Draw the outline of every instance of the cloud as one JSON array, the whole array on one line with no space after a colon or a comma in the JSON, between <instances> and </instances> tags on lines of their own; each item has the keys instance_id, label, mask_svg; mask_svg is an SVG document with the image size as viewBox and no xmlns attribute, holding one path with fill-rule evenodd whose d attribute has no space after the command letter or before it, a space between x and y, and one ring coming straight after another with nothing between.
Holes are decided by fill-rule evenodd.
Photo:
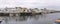
<instances>
[{"instance_id":1,"label":"cloud","mask_svg":"<svg viewBox=\"0 0 60 24\"><path fill-rule=\"evenodd\" d=\"M7 7L16 7L16 6L22 6L22 7L31 7L31 8L38 7L39 9L40 7L43 8L43 7L52 8L53 10L55 7L59 9L60 7L59 6L60 6L60 0L0 0L0 7L6 7L7 6ZM58 8L59 7L59 8Z\"/></svg>"}]
</instances>

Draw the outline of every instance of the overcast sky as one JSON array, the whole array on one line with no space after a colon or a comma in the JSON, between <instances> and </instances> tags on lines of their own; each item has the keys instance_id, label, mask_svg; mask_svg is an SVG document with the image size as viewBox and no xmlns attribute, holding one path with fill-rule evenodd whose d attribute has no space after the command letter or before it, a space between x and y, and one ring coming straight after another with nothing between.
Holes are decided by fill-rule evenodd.
<instances>
[{"instance_id":1,"label":"overcast sky","mask_svg":"<svg viewBox=\"0 0 60 24\"><path fill-rule=\"evenodd\" d=\"M37 7L38 8L46 8L51 9L60 10L60 0L0 0L0 6L1 8L6 7L16 7L17 5L17 7L21 6L22 7L26 7L31 8L29 7L33 8Z\"/></svg>"}]
</instances>

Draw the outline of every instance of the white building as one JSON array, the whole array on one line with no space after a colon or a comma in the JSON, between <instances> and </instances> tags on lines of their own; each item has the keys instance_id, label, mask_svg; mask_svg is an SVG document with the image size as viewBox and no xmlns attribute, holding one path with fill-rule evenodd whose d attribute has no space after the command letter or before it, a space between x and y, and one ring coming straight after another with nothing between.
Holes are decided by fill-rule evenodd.
<instances>
[{"instance_id":1,"label":"white building","mask_svg":"<svg viewBox=\"0 0 60 24\"><path fill-rule=\"evenodd\" d=\"M35 8L36 9L32 9L33 14L34 13L38 13L43 12L39 9Z\"/></svg>"}]
</instances>

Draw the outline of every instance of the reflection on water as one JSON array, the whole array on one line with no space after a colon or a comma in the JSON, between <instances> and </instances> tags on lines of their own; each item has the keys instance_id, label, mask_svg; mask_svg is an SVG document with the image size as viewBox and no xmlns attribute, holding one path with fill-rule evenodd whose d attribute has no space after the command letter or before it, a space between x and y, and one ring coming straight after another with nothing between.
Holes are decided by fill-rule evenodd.
<instances>
[{"instance_id":1,"label":"reflection on water","mask_svg":"<svg viewBox=\"0 0 60 24\"><path fill-rule=\"evenodd\" d=\"M25 16L17 16L13 17L9 17L9 20L21 21L23 21L27 19L27 17Z\"/></svg>"},{"instance_id":2,"label":"reflection on water","mask_svg":"<svg viewBox=\"0 0 60 24\"><path fill-rule=\"evenodd\" d=\"M56 19L59 18L60 18L60 13L56 13L52 14L48 14L40 15L28 16L19 16L7 17L8 16L4 17L4 20L5 24L53 24Z\"/></svg>"},{"instance_id":3,"label":"reflection on water","mask_svg":"<svg viewBox=\"0 0 60 24\"><path fill-rule=\"evenodd\" d=\"M8 17L9 19L7 20L11 20L20 21L25 21L29 18L30 19L35 19L35 20L39 19L39 15L34 15L36 16L20 16Z\"/></svg>"}]
</instances>

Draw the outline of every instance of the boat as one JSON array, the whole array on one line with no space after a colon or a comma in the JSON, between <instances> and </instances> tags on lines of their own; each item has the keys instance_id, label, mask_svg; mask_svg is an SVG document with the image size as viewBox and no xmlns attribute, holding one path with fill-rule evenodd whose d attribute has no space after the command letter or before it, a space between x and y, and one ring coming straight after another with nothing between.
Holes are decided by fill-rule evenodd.
<instances>
[{"instance_id":1,"label":"boat","mask_svg":"<svg viewBox=\"0 0 60 24\"><path fill-rule=\"evenodd\" d=\"M56 24L60 24L60 18L58 19L56 19L55 22Z\"/></svg>"}]
</instances>

